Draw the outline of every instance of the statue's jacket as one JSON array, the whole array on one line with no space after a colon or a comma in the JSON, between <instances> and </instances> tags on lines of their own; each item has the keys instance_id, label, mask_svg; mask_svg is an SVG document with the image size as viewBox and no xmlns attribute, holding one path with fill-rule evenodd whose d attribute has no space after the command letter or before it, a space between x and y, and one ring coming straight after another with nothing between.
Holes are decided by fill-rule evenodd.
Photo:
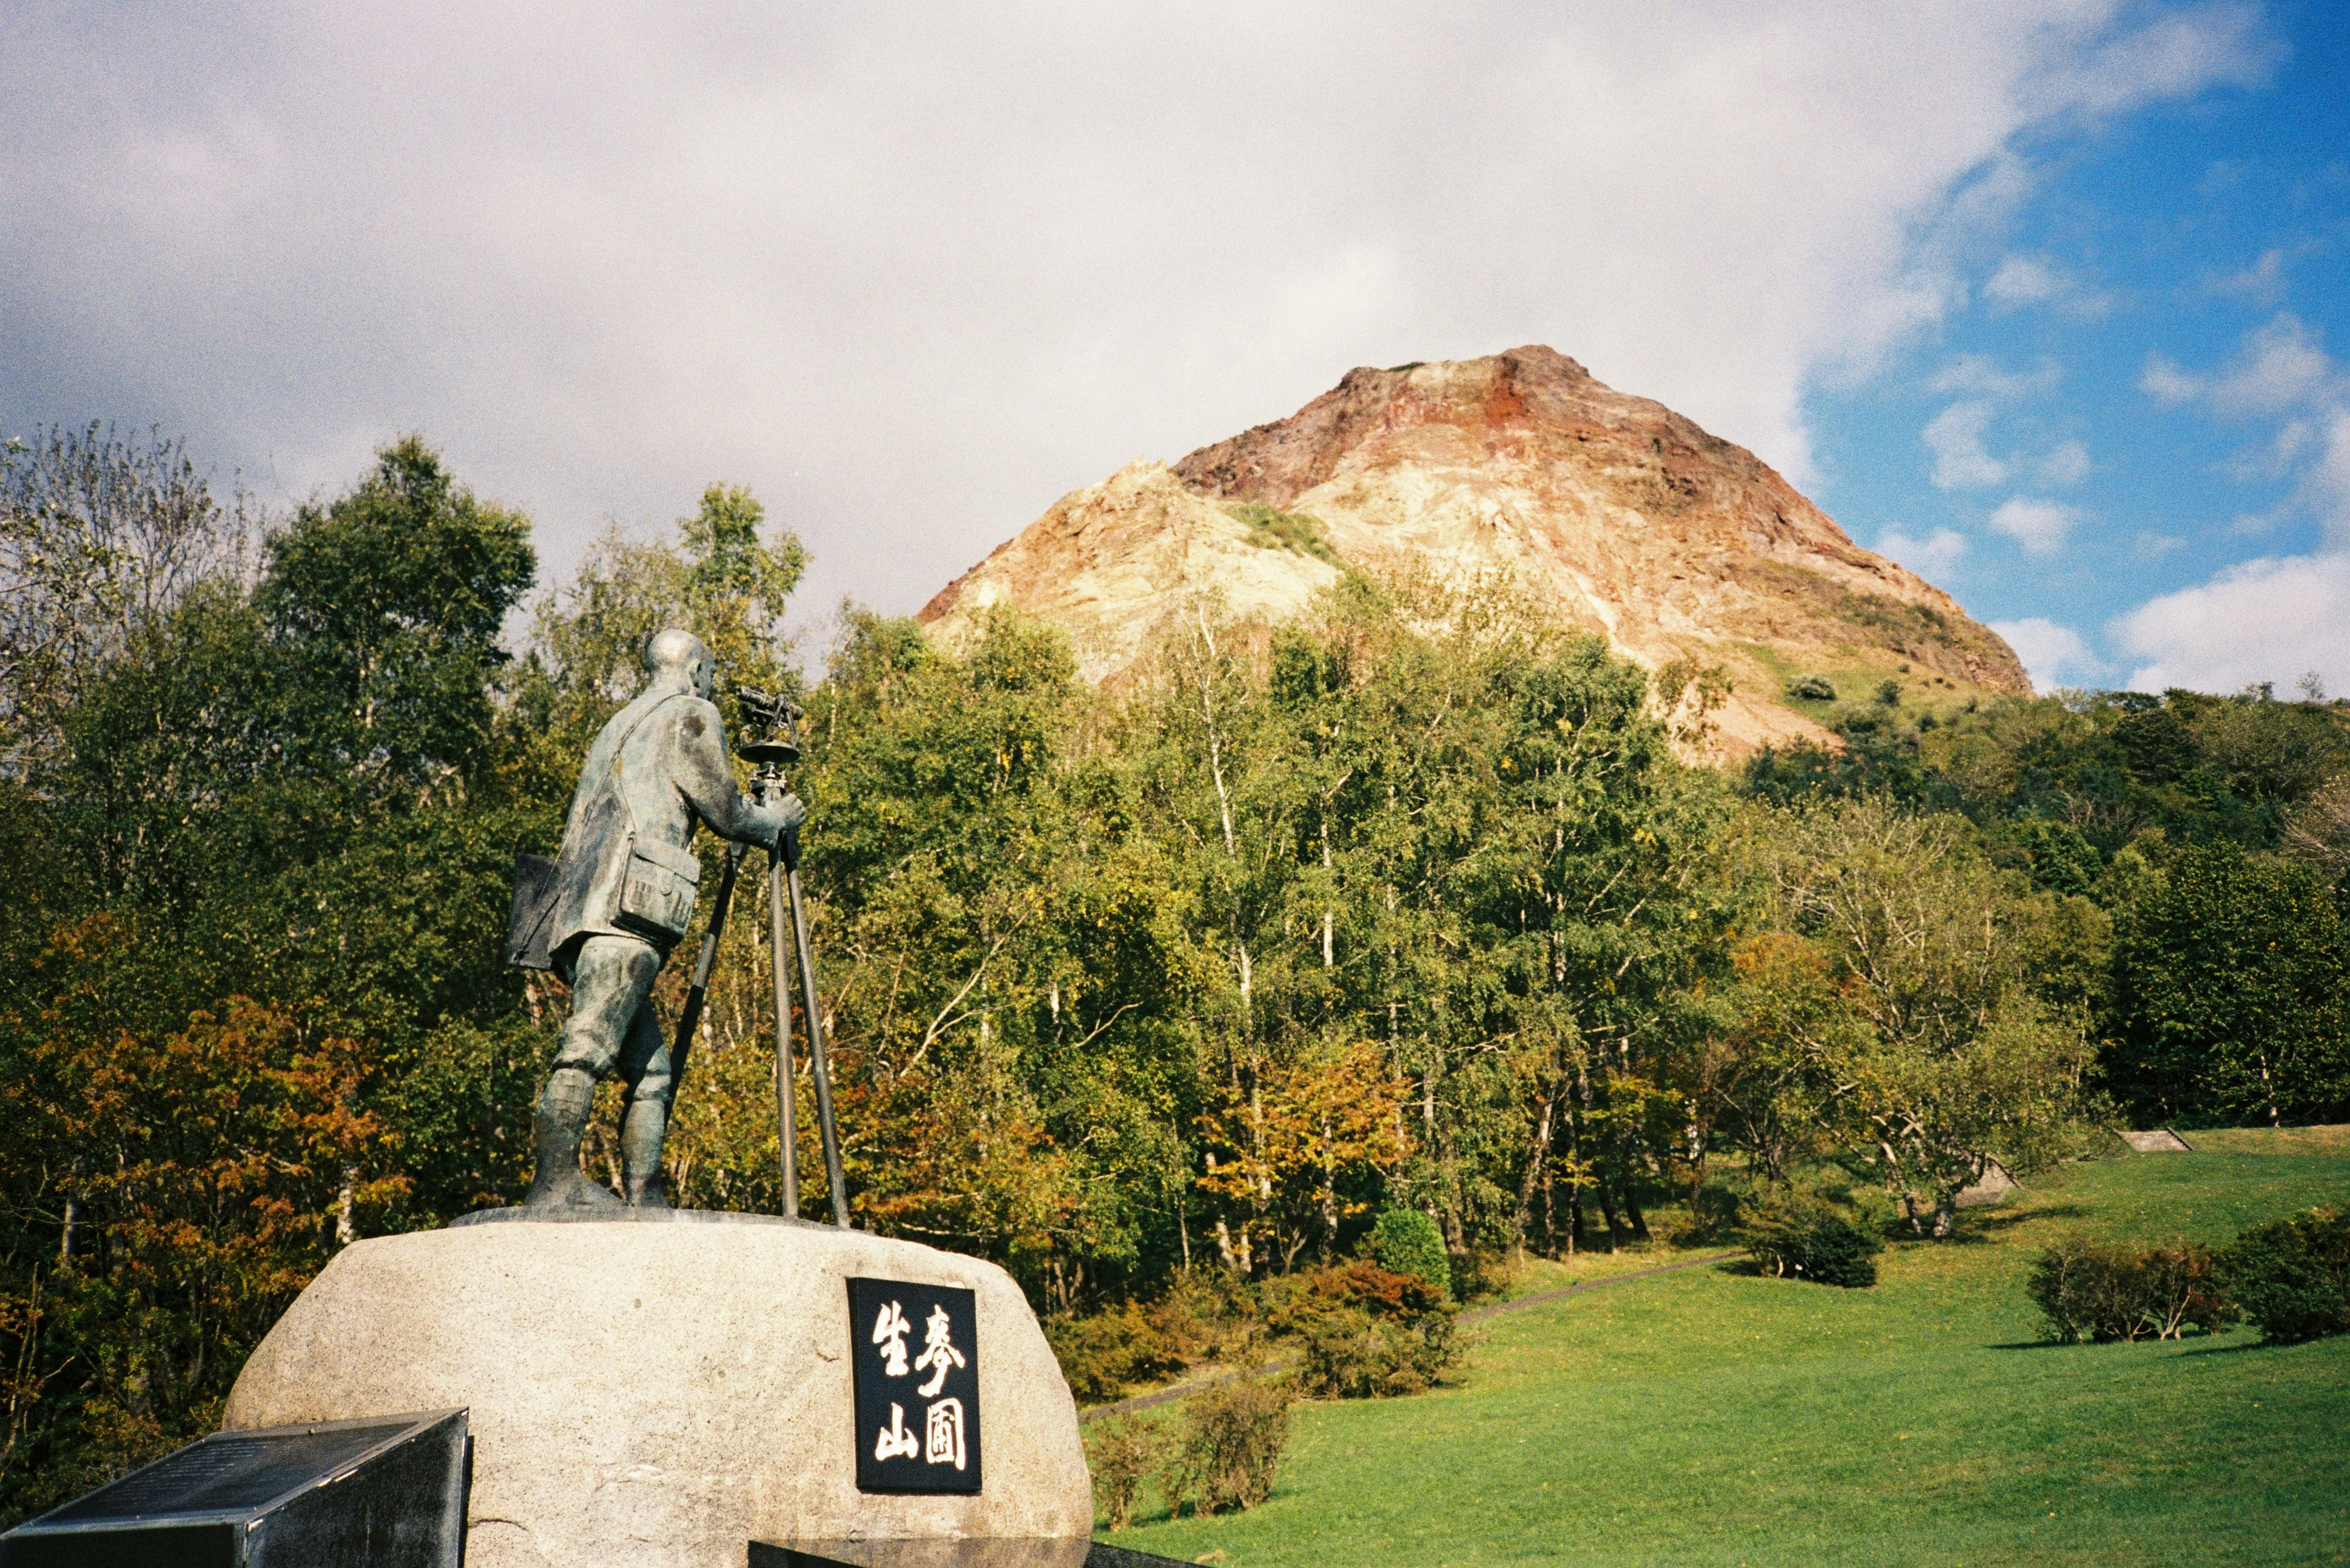
<instances>
[{"instance_id":1,"label":"statue's jacket","mask_svg":"<svg viewBox=\"0 0 2350 1568\"><path fill-rule=\"evenodd\" d=\"M562 846L554 866L552 898L536 950L557 954L575 939L593 935L626 936L650 941L665 950L683 929L682 917L666 932L624 909L624 894L641 893L644 879L658 881L663 867L682 884L683 913L689 915L701 868L691 846L697 821L729 839L756 842L753 804L735 788L718 709L689 691L654 685L608 721L589 751L568 815Z\"/></svg>"}]
</instances>

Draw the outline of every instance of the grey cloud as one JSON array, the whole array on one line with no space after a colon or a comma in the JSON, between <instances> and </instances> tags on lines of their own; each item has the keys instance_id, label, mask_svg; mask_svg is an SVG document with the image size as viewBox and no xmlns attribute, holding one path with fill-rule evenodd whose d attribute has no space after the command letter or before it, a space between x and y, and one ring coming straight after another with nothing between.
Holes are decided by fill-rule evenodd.
<instances>
[{"instance_id":1,"label":"grey cloud","mask_svg":"<svg viewBox=\"0 0 2350 1568\"><path fill-rule=\"evenodd\" d=\"M1627 2L1574 8L1205 5L1117 14L1101 7L424 7L72 8L14 16L0 68L0 426L99 416L162 423L287 497L346 483L388 435L422 431L480 490L532 511L557 573L604 521L665 522L713 477L750 483L816 552L811 591L906 610L1046 506L1139 452L1165 458L1298 406L1354 364L1466 356L1544 340L1806 476L1801 394L1812 376L1934 320L1950 296L1920 240L2019 169L2009 140L2037 118L2116 109L2242 77L2262 46L2242 8L2167 13L2138 26L2104 2L2022 17L1976 5L1653 8Z\"/></svg>"}]
</instances>

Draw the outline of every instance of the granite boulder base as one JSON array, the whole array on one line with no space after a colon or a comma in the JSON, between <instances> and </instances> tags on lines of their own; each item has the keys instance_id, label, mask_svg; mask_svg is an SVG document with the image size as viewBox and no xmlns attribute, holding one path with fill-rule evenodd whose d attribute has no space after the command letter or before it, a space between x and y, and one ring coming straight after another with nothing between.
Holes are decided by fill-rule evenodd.
<instances>
[{"instance_id":1,"label":"granite boulder base","mask_svg":"<svg viewBox=\"0 0 2350 1568\"><path fill-rule=\"evenodd\" d=\"M467 1407L475 1448L466 1556L470 1568L588 1568L588 1564L741 1568L750 1542L982 1538L1067 1540L1082 1552L1094 1513L1073 1399L1020 1289L994 1265L915 1244L797 1222L485 1224L359 1241L342 1251L271 1331L238 1378L224 1416L227 1428L263 1428L432 1408ZM858 1490L848 1286L850 1277L898 1280L973 1292L980 1428L988 1435L983 1489L974 1495L876 1493Z\"/></svg>"}]
</instances>

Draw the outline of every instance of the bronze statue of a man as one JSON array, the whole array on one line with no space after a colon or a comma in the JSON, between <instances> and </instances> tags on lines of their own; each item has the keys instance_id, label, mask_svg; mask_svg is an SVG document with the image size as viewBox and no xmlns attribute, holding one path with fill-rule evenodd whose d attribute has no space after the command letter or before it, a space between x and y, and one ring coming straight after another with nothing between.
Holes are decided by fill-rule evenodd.
<instances>
[{"instance_id":1,"label":"bronze statue of a man","mask_svg":"<svg viewBox=\"0 0 2350 1568\"><path fill-rule=\"evenodd\" d=\"M670 1047L648 998L667 956L690 924L701 870L691 846L699 821L728 839L766 847L805 818L800 800L754 801L736 790L719 711L710 701L716 668L710 649L686 630L659 632L647 649L650 678L644 691L606 724L589 751L568 815L562 847L527 915L518 885L515 962L552 970L572 987L572 1009L534 1124L535 1176L525 1203L535 1207L619 1207L621 1200L579 1172L578 1154L598 1080L617 1070L627 1093L620 1140L628 1205L666 1208L661 1158L671 1085Z\"/></svg>"}]
</instances>

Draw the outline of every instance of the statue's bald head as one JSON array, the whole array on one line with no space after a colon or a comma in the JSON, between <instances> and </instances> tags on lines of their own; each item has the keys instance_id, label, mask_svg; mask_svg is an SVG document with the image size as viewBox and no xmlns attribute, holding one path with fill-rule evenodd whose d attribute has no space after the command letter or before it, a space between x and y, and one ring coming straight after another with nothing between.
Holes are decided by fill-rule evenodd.
<instances>
[{"instance_id":1,"label":"statue's bald head","mask_svg":"<svg viewBox=\"0 0 2350 1568\"><path fill-rule=\"evenodd\" d=\"M681 681L703 699L709 699L714 688L715 660L710 649L699 638L682 628L671 628L657 634L649 644L646 655L648 669L657 680L666 678Z\"/></svg>"}]
</instances>

